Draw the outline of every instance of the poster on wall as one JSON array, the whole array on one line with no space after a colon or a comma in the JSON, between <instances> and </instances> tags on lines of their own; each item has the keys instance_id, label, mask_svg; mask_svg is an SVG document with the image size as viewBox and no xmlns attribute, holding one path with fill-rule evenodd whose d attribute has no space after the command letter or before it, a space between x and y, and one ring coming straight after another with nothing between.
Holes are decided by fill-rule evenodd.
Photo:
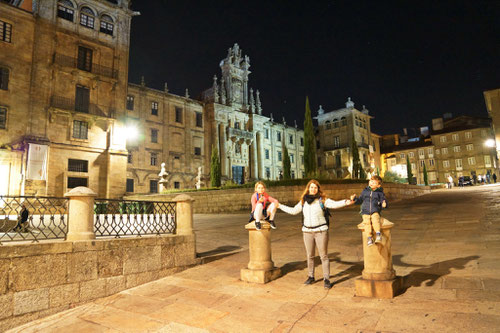
<instances>
[{"instance_id":1,"label":"poster on wall","mask_svg":"<svg viewBox=\"0 0 500 333\"><path fill-rule=\"evenodd\" d=\"M41 145L30 143L28 153L27 174L26 178L33 180L46 180L47 157L48 147L47 145Z\"/></svg>"}]
</instances>

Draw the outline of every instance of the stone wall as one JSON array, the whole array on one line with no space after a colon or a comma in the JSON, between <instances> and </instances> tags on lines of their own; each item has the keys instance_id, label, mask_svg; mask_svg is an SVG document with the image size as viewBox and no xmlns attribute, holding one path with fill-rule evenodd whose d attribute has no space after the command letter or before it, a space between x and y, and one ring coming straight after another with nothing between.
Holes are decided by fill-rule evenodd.
<instances>
[{"instance_id":1,"label":"stone wall","mask_svg":"<svg viewBox=\"0 0 500 333\"><path fill-rule=\"evenodd\" d=\"M255 190L248 188L239 188L235 189L207 191L189 192L189 194L194 200L193 205L194 213L212 213L233 212L245 210L250 211L250 198ZM409 199L432 192L429 186L424 186L397 184L387 184L383 184L384 192L389 202L404 199ZM335 200L346 199L352 194L359 195L366 186L366 184L354 183L352 184L328 184L322 185L322 189L328 197ZM283 186L271 187L267 191L271 196L288 205L295 205L300 198L305 187L301 185L299 186ZM156 194L152 195L134 195L124 198L130 200L144 200L159 201L170 200L178 194Z\"/></svg>"},{"instance_id":2,"label":"stone wall","mask_svg":"<svg viewBox=\"0 0 500 333\"><path fill-rule=\"evenodd\" d=\"M114 239L102 239L87 241L63 242L63 241L32 244L5 245L0 247L0 332L22 324L75 306L102 297L178 272L196 263L195 252L195 235L166 235L150 237Z\"/></svg>"}]
</instances>

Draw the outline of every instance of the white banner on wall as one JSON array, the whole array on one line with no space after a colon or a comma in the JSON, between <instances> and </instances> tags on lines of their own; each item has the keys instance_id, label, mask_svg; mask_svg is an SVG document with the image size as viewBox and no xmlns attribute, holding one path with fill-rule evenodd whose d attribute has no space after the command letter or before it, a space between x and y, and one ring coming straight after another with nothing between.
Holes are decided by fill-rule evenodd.
<instances>
[{"instance_id":1,"label":"white banner on wall","mask_svg":"<svg viewBox=\"0 0 500 333\"><path fill-rule=\"evenodd\" d=\"M47 159L48 145L41 145L29 143L28 157L27 174L27 179L38 180L46 180Z\"/></svg>"}]
</instances>

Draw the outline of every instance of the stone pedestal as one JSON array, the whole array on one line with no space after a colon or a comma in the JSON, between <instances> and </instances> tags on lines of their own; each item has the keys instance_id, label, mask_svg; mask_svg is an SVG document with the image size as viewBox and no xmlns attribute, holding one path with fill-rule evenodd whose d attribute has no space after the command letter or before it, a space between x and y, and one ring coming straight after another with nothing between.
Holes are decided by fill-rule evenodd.
<instances>
[{"instance_id":1,"label":"stone pedestal","mask_svg":"<svg viewBox=\"0 0 500 333\"><path fill-rule=\"evenodd\" d=\"M176 224L177 222L176 234L181 235L193 235L193 207L192 203L194 200L191 196L184 194L179 194L172 200L176 202Z\"/></svg>"},{"instance_id":2,"label":"stone pedestal","mask_svg":"<svg viewBox=\"0 0 500 333\"><path fill-rule=\"evenodd\" d=\"M270 224L266 222L261 222L262 226L262 230L256 230L254 222L250 222L245 227L249 232L249 253L250 259L248 264L248 268L241 269L241 280L256 283L266 283L277 278L281 275L281 270L275 267L271 257L271 239Z\"/></svg>"},{"instance_id":3,"label":"stone pedestal","mask_svg":"<svg viewBox=\"0 0 500 333\"><path fill-rule=\"evenodd\" d=\"M371 246L367 246L367 241L368 233L365 232L363 223L359 223L358 227L362 232L362 239L364 259L364 269L362 273L362 278L355 281L356 296L383 298L393 298L397 293L401 287L401 277L397 277L393 268L392 263L391 236L391 229L394 224L384 218L381 218L381 232L383 239L382 243L376 243Z\"/></svg>"},{"instance_id":4,"label":"stone pedestal","mask_svg":"<svg viewBox=\"0 0 500 333\"><path fill-rule=\"evenodd\" d=\"M66 240L70 241L83 240L91 240L96 238L94 230L94 200L97 195L96 193L87 187L79 186L64 194L65 197L69 197L68 222L68 231Z\"/></svg>"}]
</instances>

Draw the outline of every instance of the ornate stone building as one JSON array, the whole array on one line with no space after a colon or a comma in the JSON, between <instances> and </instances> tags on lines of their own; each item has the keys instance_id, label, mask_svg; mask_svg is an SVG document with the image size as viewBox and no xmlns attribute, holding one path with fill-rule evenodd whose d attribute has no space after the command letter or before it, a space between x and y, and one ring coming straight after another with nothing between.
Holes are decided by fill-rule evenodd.
<instances>
[{"instance_id":1,"label":"ornate stone building","mask_svg":"<svg viewBox=\"0 0 500 333\"><path fill-rule=\"evenodd\" d=\"M494 131L496 151L497 155L497 159L500 159L500 88L498 89L490 90L484 92L484 96L487 110L488 114L492 121L493 132Z\"/></svg>"},{"instance_id":2,"label":"ornate stone building","mask_svg":"<svg viewBox=\"0 0 500 333\"><path fill-rule=\"evenodd\" d=\"M325 113L321 106L318 111L317 120L318 124L316 137L317 139L318 168L322 171L328 173L330 177L339 179L350 178L352 174L352 170L353 160L352 151L353 137L358 147L359 158L366 174L369 175L377 173L377 169L380 170L380 136L371 132L370 118L373 118L365 107L361 110L355 109L353 101L349 98L347 102L345 103L346 107Z\"/></svg>"},{"instance_id":3,"label":"ornate stone building","mask_svg":"<svg viewBox=\"0 0 500 333\"><path fill-rule=\"evenodd\" d=\"M129 39L131 17L135 14L129 10L129 0L92 1L88 0L54 0L50 1L33 1L30 7L27 1L0 2L0 66L2 74L0 94L0 151L1 193L13 194L61 196L70 188L82 185L90 187L102 197L117 197L125 193L125 176L127 164L124 115L127 88Z\"/></svg>"}]
</instances>

